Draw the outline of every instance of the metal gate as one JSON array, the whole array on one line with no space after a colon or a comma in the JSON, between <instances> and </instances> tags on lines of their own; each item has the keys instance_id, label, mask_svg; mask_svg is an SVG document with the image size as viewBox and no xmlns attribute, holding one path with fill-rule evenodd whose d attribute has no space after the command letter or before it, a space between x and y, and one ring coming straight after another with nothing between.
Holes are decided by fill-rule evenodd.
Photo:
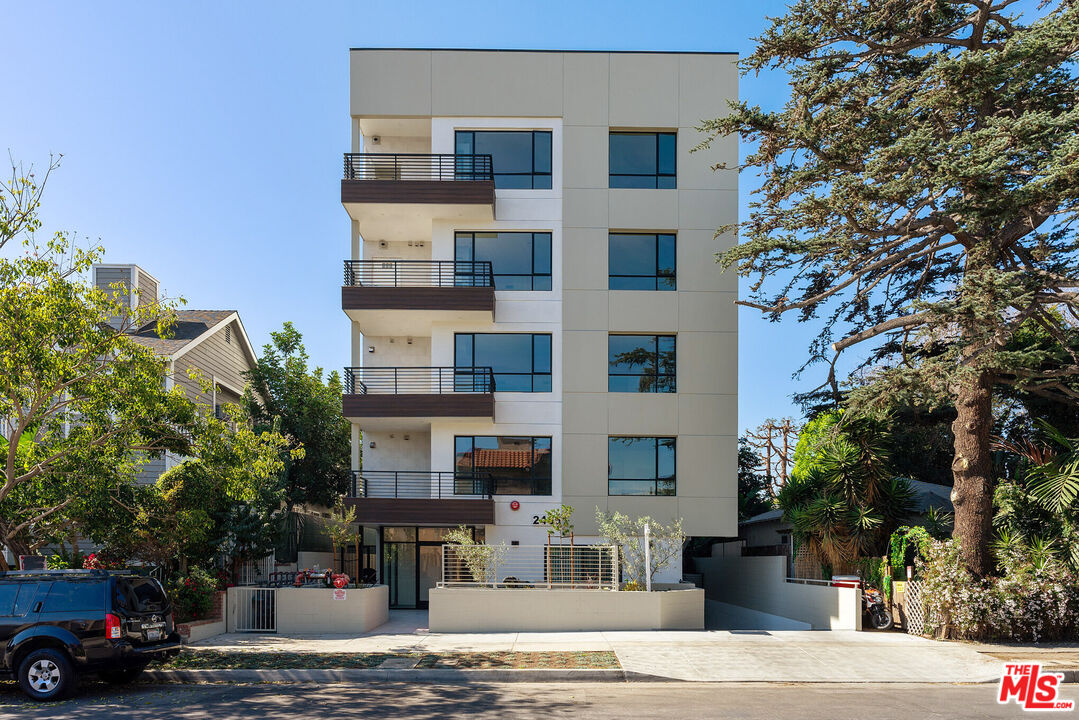
<instances>
[{"instance_id":1,"label":"metal gate","mask_svg":"<svg viewBox=\"0 0 1079 720\"><path fill-rule=\"evenodd\" d=\"M269 588L235 587L234 591L237 605L235 631L240 632L276 632L276 589Z\"/></svg>"},{"instance_id":2,"label":"metal gate","mask_svg":"<svg viewBox=\"0 0 1079 720\"><path fill-rule=\"evenodd\" d=\"M911 580L907 582L905 587L904 606L906 630L908 634L921 635L925 634L926 616L925 606L923 600L923 582Z\"/></svg>"}]
</instances>

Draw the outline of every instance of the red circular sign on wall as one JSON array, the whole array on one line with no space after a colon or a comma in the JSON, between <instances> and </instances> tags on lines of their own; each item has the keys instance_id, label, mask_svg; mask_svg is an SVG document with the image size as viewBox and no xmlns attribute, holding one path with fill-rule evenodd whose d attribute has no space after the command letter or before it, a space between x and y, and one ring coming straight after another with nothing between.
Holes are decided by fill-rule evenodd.
<instances>
[{"instance_id":1,"label":"red circular sign on wall","mask_svg":"<svg viewBox=\"0 0 1079 720\"><path fill-rule=\"evenodd\" d=\"M515 500L510 503L510 508L515 511L520 509L520 503Z\"/></svg>"}]
</instances>

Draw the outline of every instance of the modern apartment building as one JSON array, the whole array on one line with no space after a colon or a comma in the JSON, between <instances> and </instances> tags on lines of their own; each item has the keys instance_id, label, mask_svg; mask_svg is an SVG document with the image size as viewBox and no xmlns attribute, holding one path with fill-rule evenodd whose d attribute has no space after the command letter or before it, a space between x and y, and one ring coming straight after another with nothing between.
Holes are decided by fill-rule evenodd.
<instances>
[{"instance_id":1,"label":"modern apartment building","mask_svg":"<svg viewBox=\"0 0 1079 720\"><path fill-rule=\"evenodd\" d=\"M736 536L737 366L736 276L721 271L713 255L733 241L714 232L737 216L737 171L712 171L715 163L737 164L737 140L725 139L704 152L691 152L704 137L694 128L704 119L721 115L738 92L735 54L353 49L351 56L352 152L345 155L341 200L351 220L351 254L345 265L342 306L351 323L352 353L342 408L353 424L353 498L381 580L389 584L393 607L421 607L439 577L443 529L465 525L485 541L538 546L547 536L537 517L563 503L574 507L576 543L598 542L595 508L668 521L681 517L690 536Z\"/></svg>"}]
</instances>

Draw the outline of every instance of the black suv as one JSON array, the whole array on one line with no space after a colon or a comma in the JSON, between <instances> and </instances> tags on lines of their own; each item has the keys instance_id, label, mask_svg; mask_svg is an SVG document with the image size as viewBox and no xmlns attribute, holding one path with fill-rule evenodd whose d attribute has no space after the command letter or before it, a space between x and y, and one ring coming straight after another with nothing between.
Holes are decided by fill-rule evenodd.
<instances>
[{"instance_id":1,"label":"black suv","mask_svg":"<svg viewBox=\"0 0 1079 720\"><path fill-rule=\"evenodd\" d=\"M37 700L55 700L73 691L79 674L95 674L107 682L121 683L135 680L150 661L166 659L180 653L181 641L174 625L171 604L160 583L154 578L124 572L95 570L48 570L0 573L0 672L16 677L24 693Z\"/></svg>"}]
</instances>

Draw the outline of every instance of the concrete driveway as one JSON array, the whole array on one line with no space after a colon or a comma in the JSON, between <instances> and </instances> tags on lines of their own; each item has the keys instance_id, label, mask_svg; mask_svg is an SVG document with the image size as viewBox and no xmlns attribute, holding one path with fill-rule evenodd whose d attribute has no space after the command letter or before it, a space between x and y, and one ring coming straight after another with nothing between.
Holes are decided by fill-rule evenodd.
<instances>
[{"instance_id":1,"label":"concrete driveway","mask_svg":"<svg viewBox=\"0 0 1079 720\"><path fill-rule=\"evenodd\" d=\"M372 632L361 635L310 635L298 636L225 634L197 643L192 647L234 650L334 653L349 652L375 652L554 651L613 650L626 671L659 678L693 681L974 683L998 680L1002 662L980 654L974 646L928 640L896 632L814 631L627 631L534 633L444 634L427 632L424 611L393 611L389 622Z\"/></svg>"}]
</instances>

